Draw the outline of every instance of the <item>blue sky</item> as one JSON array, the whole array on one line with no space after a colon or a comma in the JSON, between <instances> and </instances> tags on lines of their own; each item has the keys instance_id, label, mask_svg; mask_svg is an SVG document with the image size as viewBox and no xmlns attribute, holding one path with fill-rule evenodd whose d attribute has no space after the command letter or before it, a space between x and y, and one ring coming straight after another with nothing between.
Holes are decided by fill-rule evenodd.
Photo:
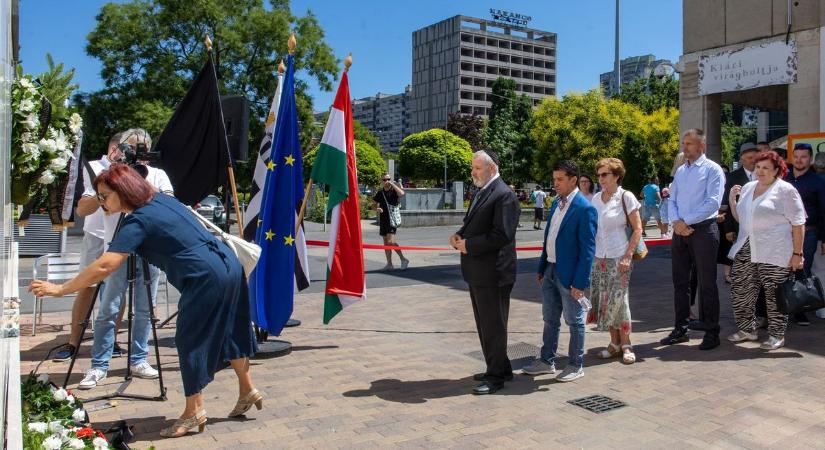
<instances>
[{"instance_id":1,"label":"blue sky","mask_svg":"<svg viewBox=\"0 0 825 450\"><path fill-rule=\"evenodd\" d=\"M559 94L588 90L597 86L599 73L613 70L614 0L518 0L481 2L466 0L447 1L423 0L412 2L389 0L338 1L332 0L292 0L293 12L300 15L312 9L326 33L326 40L341 61L349 51L353 53L354 63L350 71L350 85L352 98L365 97L380 92L399 93L411 82L411 37L413 31L449 17L460 14L488 19L490 8L498 8L533 16L529 27L558 33L557 76ZM85 37L94 28L96 15L104 1L94 0L20 0L20 23L21 59L27 72L40 73L46 69L45 53L51 53L57 61L77 69L75 80L84 92L102 88L99 62L85 54ZM660 58L677 60L682 50L682 2L678 0L621 0L621 58L651 53ZM334 93L321 91L310 81L315 110L326 110L332 101Z\"/></svg>"}]
</instances>

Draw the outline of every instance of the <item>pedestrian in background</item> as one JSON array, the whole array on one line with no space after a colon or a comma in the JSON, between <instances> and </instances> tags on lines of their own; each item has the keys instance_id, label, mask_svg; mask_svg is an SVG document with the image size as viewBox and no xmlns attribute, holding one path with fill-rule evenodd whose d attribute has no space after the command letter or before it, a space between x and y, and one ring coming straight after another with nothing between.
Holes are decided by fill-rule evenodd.
<instances>
[{"instance_id":1,"label":"pedestrian in background","mask_svg":"<svg viewBox=\"0 0 825 450\"><path fill-rule=\"evenodd\" d=\"M391 223L390 216L390 206L398 207L400 200L405 194L404 190L397 184L393 182L390 174L385 174L382 178L383 185L373 197L374 205L376 211L379 215L379 233L382 237L385 246L394 247L399 247L396 240L397 228ZM394 266L392 260L392 250L385 248L385 253L387 264L381 269L384 271L394 270ZM399 248L394 251L399 255L401 270L406 270L409 264L409 260L404 257L403 253Z\"/></svg>"},{"instance_id":2,"label":"pedestrian in background","mask_svg":"<svg viewBox=\"0 0 825 450\"><path fill-rule=\"evenodd\" d=\"M579 180L578 186L580 191L587 200L592 202L593 199L596 192L596 186L593 180L587 175L580 175Z\"/></svg>"}]
</instances>

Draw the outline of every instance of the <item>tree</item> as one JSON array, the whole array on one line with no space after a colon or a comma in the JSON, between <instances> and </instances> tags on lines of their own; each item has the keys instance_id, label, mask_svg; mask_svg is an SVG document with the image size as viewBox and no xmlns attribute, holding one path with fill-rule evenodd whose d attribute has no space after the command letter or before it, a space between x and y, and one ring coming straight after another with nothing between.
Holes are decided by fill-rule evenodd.
<instances>
[{"instance_id":1,"label":"tree","mask_svg":"<svg viewBox=\"0 0 825 450\"><path fill-rule=\"evenodd\" d=\"M355 139L354 142L356 154L356 164L359 184L370 186L378 186L382 177L387 171L385 162L378 150L366 141ZM303 168L305 174L310 174L320 146L316 146L303 157Z\"/></svg>"},{"instance_id":2,"label":"tree","mask_svg":"<svg viewBox=\"0 0 825 450\"><path fill-rule=\"evenodd\" d=\"M473 151L480 150L483 145L484 121L481 116L457 113L450 113L446 130L464 139L469 143Z\"/></svg>"},{"instance_id":3,"label":"tree","mask_svg":"<svg viewBox=\"0 0 825 450\"><path fill-rule=\"evenodd\" d=\"M613 96L613 99L619 100L639 106L644 113L649 114L661 108L679 108L679 81L671 75L666 76L661 79L652 74L647 78L638 78L631 83L623 84L621 93Z\"/></svg>"},{"instance_id":4,"label":"tree","mask_svg":"<svg viewBox=\"0 0 825 450\"><path fill-rule=\"evenodd\" d=\"M528 129L528 125L532 116L532 102L526 95L516 96L516 82L511 79L500 77L493 83L492 90L491 111L487 127L485 131L485 144L500 156L502 173L510 183L520 183L529 179L529 175L533 145Z\"/></svg>"},{"instance_id":5,"label":"tree","mask_svg":"<svg viewBox=\"0 0 825 450\"><path fill-rule=\"evenodd\" d=\"M444 160L446 154L447 162L447 180L465 180L469 179L472 156L472 149L467 141L451 133L441 129L431 129L425 131L409 135L402 142L399 152L399 161L398 170L401 176L407 179L426 182L432 185L437 181L444 181Z\"/></svg>"},{"instance_id":6,"label":"tree","mask_svg":"<svg viewBox=\"0 0 825 450\"><path fill-rule=\"evenodd\" d=\"M587 93L566 95L561 101L554 98L546 98L534 113L532 124L532 136L536 144L533 174L537 180L549 181L554 163L562 159L570 159L578 162L583 173L595 174L595 165L601 158L614 157L622 159L627 169L627 174L623 184L628 190L638 190L648 178L657 174L662 176L669 174L679 143L678 110L665 108L645 115L638 106L614 99L606 100L597 89Z\"/></svg>"},{"instance_id":7,"label":"tree","mask_svg":"<svg viewBox=\"0 0 825 450\"><path fill-rule=\"evenodd\" d=\"M250 119L250 148L257 148L263 133L263 122L276 87L276 69L279 61L286 56L288 36L293 30L299 42L295 51L296 69L313 77L322 90L330 90L337 75L337 62L314 15L310 11L303 16L292 15L288 0L270 0L270 7L264 7L262 0L241 0L229 2L218 0L201 0L194 2L175 0L134 0L124 3L106 3L96 18L96 26L88 36L87 53L101 60L105 89L80 98L88 114L99 114L104 121L99 130L103 135L90 136L89 144L98 145L124 126L146 126L136 120L147 119L139 114L146 105L163 114L183 98L192 80L204 63L206 55L203 42L204 35L210 35L215 45L212 50L219 76L219 85L222 95L243 94L250 100L252 111ZM306 149L310 143L313 130L312 103L307 93L307 82L299 79L295 82L302 146ZM93 112L91 106L106 108ZM92 153L100 154L97 147Z\"/></svg>"}]
</instances>

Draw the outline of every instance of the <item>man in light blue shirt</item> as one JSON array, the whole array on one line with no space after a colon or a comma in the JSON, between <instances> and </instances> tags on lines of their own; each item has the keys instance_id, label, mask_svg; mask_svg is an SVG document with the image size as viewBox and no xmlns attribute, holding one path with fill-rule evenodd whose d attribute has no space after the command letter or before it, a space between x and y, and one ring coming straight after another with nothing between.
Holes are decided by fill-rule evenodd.
<instances>
[{"instance_id":1,"label":"man in light blue shirt","mask_svg":"<svg viewBox=\"0 0 825 450\"><path fill-rule=\"evenodd\" d=\"M702 314L706 332L699 350L709 350L719 346L719 300L716 279L716 260L719 242L719 231L716 218L724 194L725 176L721 166L705 157L705 135L701 129L691 129L683 134L683 150L686 162L677 169L670 191L668 220L673 224L674 234L672 244L672 272L674 288L675 327L668 337L661 340L663 346L689 341L688 326L690 314L690 277L691 267L695 266L699 284Z\"/></svg>"}]
</instances>

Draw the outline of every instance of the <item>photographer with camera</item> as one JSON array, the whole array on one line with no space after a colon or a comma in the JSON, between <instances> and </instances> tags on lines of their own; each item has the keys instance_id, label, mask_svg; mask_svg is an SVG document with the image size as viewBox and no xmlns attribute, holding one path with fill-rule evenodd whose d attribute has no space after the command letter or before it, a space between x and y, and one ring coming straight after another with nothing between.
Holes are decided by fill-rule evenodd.
<instances>
[{"instance_id":1,"label":"photographer with camera","mask_svg":"<svg viewBox=\"0 0 825 450\"><path fill-rule=\"evenodd\" d=\"M91 367L79 384L78 389L91 389L106 377L109 365L116 343L117 330L123 314L128 285L127 268L123 265L106 279L101 291L98 314L95 320L94 339L91 351L92 363ZM138 378L153 379L158 377L158 373L147 361L149 336L151 331L149 308L155 306L150 304L143 282L143 266L138 264L135 287L134 308L135 316L132 331L131 353L129 362L132 374ZM121 161L127 162L146 178L155 190L173 196L173 190L168 177L164 171L141 163L156 159L150 150L152 142L148 133L144 129L136 128L122 132L118 149ZM106 209L98 203L99 209L105 211L103 252L107 249L109 244L113 239L120 215ZM160 269L149 265L149 276L152 299L156 299Z\"/></svg>"},{"instance_id":2,"label":"photographer with camera","mask_svg":"<svg viewBox=\"0 0 825 450\"><path fill-rule=\"evenodd\" d=\"M107 151L100 159L86 162L81 169L83 179L84 191L78 202L76 213L78 217L84 217L84 233L82 242L80 262L80 270L84 269L102 255L104 247L105 231L104 227L105 215L98 203L93 185L94 178L113 163L122 160L123 154L119 147L125 133L117 133L110 138ZM95 289L93 285L79 291L72 306L72 318L70 326L70 335L68 343L57 352L54 361L59 362L66 361L72 358L79 348L81 337L81 325L92 302ZM115 342L114 352L118 354L120 350Z\"/></svg>"}]
</instances>

